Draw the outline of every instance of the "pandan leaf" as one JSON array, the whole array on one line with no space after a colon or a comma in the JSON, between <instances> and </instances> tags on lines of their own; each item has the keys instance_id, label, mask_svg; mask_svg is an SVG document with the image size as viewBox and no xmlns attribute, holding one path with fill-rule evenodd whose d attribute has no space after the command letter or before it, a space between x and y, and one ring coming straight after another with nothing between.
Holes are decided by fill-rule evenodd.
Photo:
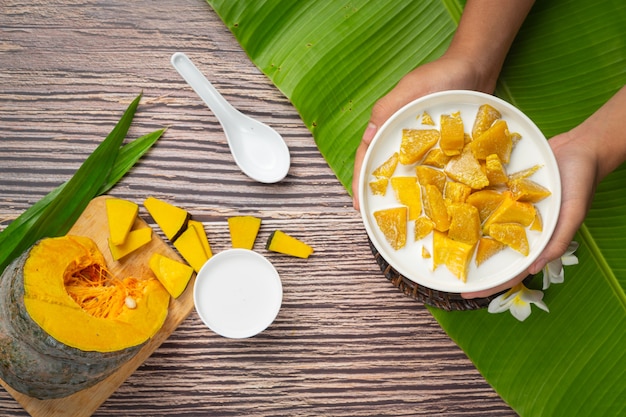
<instances>
[{"instance_id":1,"label":"pandan leaf","mask_svg":"<svg viewBox=\"0 0 626 417\"><path fill-rule=\"evenodd\" d=\"M139 95L129 106L116 126L107 137L84 162L71 179L56 188L28 209L12 222L0 234L0 273L16 257L42 237L58 236L66 233L71 227L92 198L109 190L159 138L165 130L159 130L136 139L120 148L122 142L134 117L141 95Z\"/></svg>"},{"instance_id":2,"label":"pandan leaf","mask_svg":"<svg viewBox=\"0 0 626 417\"><path fill-rule=\"evenodd\" d=\"M536 310L523 324L506 314L493 315L483 311L449 313L431 308L434 316L506 402L522 416L626 415L626 293L626 257L622 256L626 241L626 169L622 167L600 183L591 211L576 238L580 243L579 265L565 268L565 284L551 286L544 297L551 313ZM252 60L296 106L322 153L340 181L350 191L354 155L374 102L392 88L409 70L438 57L445 50L455 30L464 2L452 0L395 1L391 0L372 1L364 0L301 2L286 1L245 1L208 0ZM598 108L626 83L626 8L621 0L578 1L559 0L535 3L507 58L495 94L522 109L549 137L573 128Z\"/></svg>"}]
</instances>

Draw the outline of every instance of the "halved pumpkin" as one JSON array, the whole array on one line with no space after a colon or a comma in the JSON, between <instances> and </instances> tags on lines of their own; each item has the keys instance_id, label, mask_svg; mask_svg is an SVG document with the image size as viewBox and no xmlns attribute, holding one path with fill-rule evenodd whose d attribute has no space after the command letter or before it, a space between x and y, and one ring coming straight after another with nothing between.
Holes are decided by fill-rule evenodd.
<instances>
[{"instance_id":1,"label":"halved pumpkin","mask_svg":"<svg viewBox=\"0 0 626 417\"><path fill-rule=\"evenodd\" d=\"M23 267L24 305L29 315L46 333L65 345L84 351L113 352L142 344L152 337L162 326L167 316L170 296L163 286L155 278L115 277L107 270L104 257L90 238L75 236L64 236L44 239L31 248Z\"/></svg>"}]
</instances>

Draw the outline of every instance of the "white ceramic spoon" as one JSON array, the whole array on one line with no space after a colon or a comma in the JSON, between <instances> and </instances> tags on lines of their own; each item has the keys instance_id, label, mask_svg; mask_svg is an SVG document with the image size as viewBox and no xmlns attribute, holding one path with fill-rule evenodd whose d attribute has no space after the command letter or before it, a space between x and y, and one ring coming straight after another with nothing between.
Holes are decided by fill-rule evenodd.
<instances>
[{"instance_id":1,"label":"white ceramic spoon","mask_svg":"<svg viewBox=\"0 0 626 417\"><path fill-rule=\"evenodd\" d=\"M235 162L246 175L255 180L264 183L274 183L280 181L287 175L290 165L290 156L288 147L280 134L267 125L262 123L243 114L228 103L184 53L178 52L171 56L171 63L175 68L206 104L216 116L222 126Z\"/></svg>"}]
</instances>

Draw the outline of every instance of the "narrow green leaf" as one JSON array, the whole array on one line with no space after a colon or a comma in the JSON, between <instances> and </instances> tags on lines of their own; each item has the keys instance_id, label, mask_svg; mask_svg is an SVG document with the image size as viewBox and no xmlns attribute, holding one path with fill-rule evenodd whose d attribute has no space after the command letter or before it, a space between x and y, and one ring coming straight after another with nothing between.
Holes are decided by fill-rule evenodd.
<instances>
[{"instance_id":1,"label":"narrow green leaf","mask_svg":"<svg viewBox=\"0 0 626 417\"><path fill-rule=\"evenodd\" d=\"M108 179L118 154L121 144L127 133L141 98L140 94L129 106L118 123L106 138L83 163L70 180L50 193L42 203L34 205L30 213L21 220L11 223L2 233L0 260L0 271L3 271L10 262L42 237L52 237L62 235L68 231L92 198L96 196L101 187Z\"/></svg>"}]
</instances>

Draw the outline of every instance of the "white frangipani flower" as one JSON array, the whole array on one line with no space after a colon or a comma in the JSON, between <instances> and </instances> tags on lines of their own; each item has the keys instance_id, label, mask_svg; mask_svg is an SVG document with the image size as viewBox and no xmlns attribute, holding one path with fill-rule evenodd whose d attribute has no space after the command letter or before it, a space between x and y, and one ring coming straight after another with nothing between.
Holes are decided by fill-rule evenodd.
<instances>
[{"instance_id":1,"label":"white frangipani flower","mask_svg":"<svg viewBox=\"0 0 626 417\"><path fill-rule=\"evenodd\" d=\"M564 271L563 266L566 266L578 264L578 259L574 254L579 245L576 241L572 241L563 256L548 263L543 269L543 291L549 288L550 284L558 284L564 282Z\"/></svg>"},{"instance_id":2,"label":"white frangipani flower","mask_svg":"<svg viewBox=\"0 0 626 417\"><path fill-rule=\"evenodd\" d=\"M543 297L543 292L539 290L534 290L526 288L521 282L491 301L488 307L489 313L500 313L509 310L514 317L520 321L524 321L531 313L531 303L545 311L549 312L547 305L542 301Z\"/></svg>"}]
</instances>

